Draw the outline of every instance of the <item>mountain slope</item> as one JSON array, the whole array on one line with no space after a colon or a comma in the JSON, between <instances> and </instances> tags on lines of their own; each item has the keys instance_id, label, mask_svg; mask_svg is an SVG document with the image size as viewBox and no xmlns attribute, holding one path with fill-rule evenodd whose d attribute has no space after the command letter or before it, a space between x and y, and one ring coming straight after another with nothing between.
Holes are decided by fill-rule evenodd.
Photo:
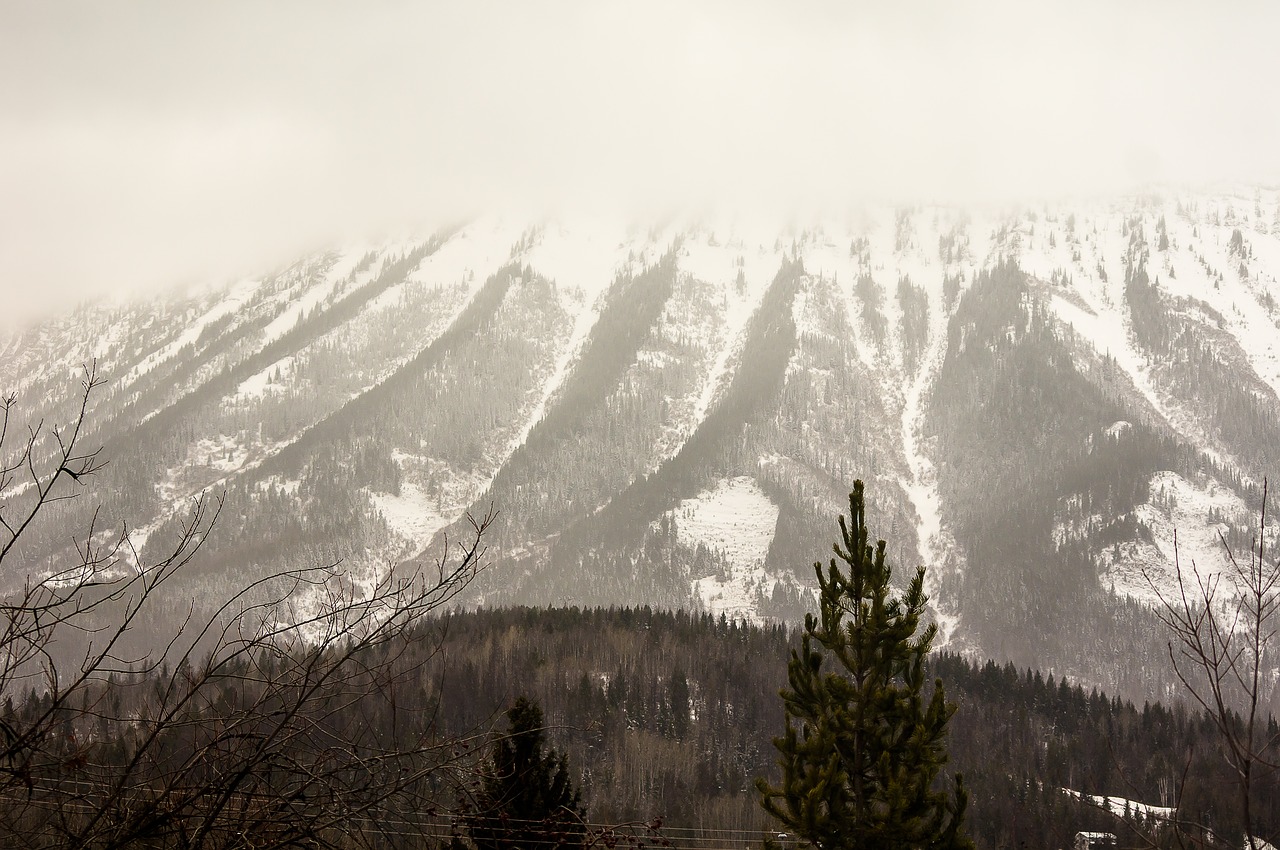
<instances>
[{"instance_id":1,"label":"mountain slope","mask_svg":"<svg viewBox=\"0 0 1280 850\"><path fill-rule=\"evenodd\" d=\"M366 573L441 552L468 512L501 511L489 548L495 566L476 586L476 601L690 606L756 618L798 618L810 604L813 560L822 558L853 478L867 480L873 520L901 571L926 562L935 612L952 646L1071 673L1135 696L1159 693L1169 682L1149 604L1172 573L1174 530L1183 556L1214 572L1228 564L1218 538L1247 546L1280 441L1280 235L1269 231L1280 200L1270 189L1001 211L924 208L866 211L846 220L776 231L677 219L652 228L612 228L599 222L479 220L418 240L329 251L257 280L137 303L91 305L0 342L0 384L19 393L25 410L54 417L79 364L94 359L112 382L91 407L92 429L112 459L102 520L129 520L139 544L163 546L190 496L210 489L228 494L220 529L188 590L212 598L244 579L283 567L340 559ZM67 544L66 530L87 524L91 504L56 506L15 575Z\"/></svg>"}]
</instances>

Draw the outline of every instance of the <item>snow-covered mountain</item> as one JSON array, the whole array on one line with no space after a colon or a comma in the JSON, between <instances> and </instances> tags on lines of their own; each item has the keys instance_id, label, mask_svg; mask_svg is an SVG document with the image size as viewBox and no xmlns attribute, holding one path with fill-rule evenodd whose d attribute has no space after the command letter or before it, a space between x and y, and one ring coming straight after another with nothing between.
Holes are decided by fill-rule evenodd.
<instances>
[{"instance_id":1,"label":"snow-covered mountain","mask_svg":"<svg viewBox=\"0 0 1280 850\"><path fill-rule=\"evenodd\" d=\"M794 619L809 605L813 560L826 557L852 480L866 479L874 522L902 573L922 562L944 638L955 645L1144 692L1160 689L1161 640L1148 606L1172 570L1175 530L1181 559L1213 571L1228 564L1221 538L1245 549L1255 532L1263 479L1280 461L1280 195L1252 189L988 213L947 208L880 209L782 232L737 221L673 220L650 227L611 228L594 221L523 222L484 218L424 238L338 249L234 286L135 303L93 304L0 342L0 388L17 393L19 412L65 419L81 364L94 359L110 384L92 401L92 434L112 460L102 481L107 516L135 528L134 542L163 547L193 494L226 490L227 503L192 591L209 599L266 570L338 559L369 571L440 552L468 512L500 511L475 600L494 603L699 606L736 616ZM62 545L92 504L68 502L29 553L31 567Z\"/></svg>"}]
</instances>

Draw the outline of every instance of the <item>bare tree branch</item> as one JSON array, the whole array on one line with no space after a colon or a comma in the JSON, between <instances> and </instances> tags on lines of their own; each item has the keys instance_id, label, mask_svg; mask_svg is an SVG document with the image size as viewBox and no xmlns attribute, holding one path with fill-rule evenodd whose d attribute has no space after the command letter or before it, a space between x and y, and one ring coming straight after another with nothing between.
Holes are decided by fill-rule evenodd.
<instances>
[{"instance_id":1,"label":"bare tree branch","mask_svg":"<svg viewBox=\"0 0 1280 850\"><path fill-rule=\"evenodd\" d=\"M449 608L485 564L484 539L496 515L472 519L469 536L446 546L434 563L383 571L369 587L337 565L280 572L257 579L202 614L188 601L183 623L162 646L134 658L125 652L128 639L159 604L172 604L174 581L196 558L224 503L220 495L196 498L165 556L144 564L125 527L104 538L96 511L75 546L72 564L29 578L0 605L0 846L114 848L143 846L188 848L387 847L391 823L399 846L436 846L437 811L456 800L476 760L476 741L442 736L434 726L434 709L402 698L429 677L438 649L423 623ZM53 503L78 496L105 465L100 452L80 449L93 394L103 383L91 365L81 383L78 413L67 428L34 425L9 461L2 460L17 397L0 397L0 499L0 564L14 557L37 517ZM64 660L67 645L84 647L72 665ZM20 487L22 510L8 511Z\"/></svg>"},{"instance_id":2,"label":"bare tree branch","mask_svg":"<svg viewBox=\"0 0 1280 850\"><path fill-rule=\"evenodd\" d=\"M1187 568L1179 561L1176 531L1174 539L1176 594L1167 594L1147 571L1144 575L1159 601L1156 614L1170 635L1166 648L1176 676L1186 694L1204 710L1216 730L1225 759L1236 779L1236 796L1243 823L1246 850L1260 850L1252 808L1253 788L1259 769L1278 768L1275 737L1264 734L1269 719L1262 703L1265 676L1277 666L1268 656L1280 608L1280 563L1268 562L1266 545L1268 485L1264 478L1257 542L1245 564L1237 559L1224 535L1220 534L1230 567L1228 587L1222 583L1222 574L1201 575L1194 562Z\"/></svg>"}]
</instances>

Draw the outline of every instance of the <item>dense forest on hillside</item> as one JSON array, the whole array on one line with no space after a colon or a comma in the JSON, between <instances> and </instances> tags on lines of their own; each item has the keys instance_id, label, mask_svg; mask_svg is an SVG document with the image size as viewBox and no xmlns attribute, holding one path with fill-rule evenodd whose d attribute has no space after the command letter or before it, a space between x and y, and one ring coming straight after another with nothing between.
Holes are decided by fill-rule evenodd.
<instances>
[{"instance_id":1,"label":"dense forest on hillside","mask_svg":"<svg viewBox=\"0 0 1280 850\"><path fill-rule=\"evenodd\" d=\"M553 734L580 767L593 819L606 822L661 815L672 828L763 830L767 825L751 784L754 775L774 776L773 737L782 733L783 713L777 691L786 682L786 662L796 634L780 626L759 627L712 616L642 610L514 609L464 614L448 618L443 647L449 664L425 694L438 705L441 726L455 732L484 725L521 693L541 699ZM1213 827L1229 835L1234 827L1228 767L1216 751L1216 737L1208 720L1184 707L1129 703L1042 673L975 661L942 652L931 663L958 709L950 725L950 771L962 772L971 791L970 829L979 847L1068 847L1076 830L1126 831L1116 818L1069 797L1062 789L1119 797L1153 805L1174 805L1178 785L1188 765L1182 803L1187 810L1206 814ZM1280 782L1274 774L1266 778L1256 811L1269 813L1262 835L1280 828Z\"/></svg>"},{"instance_id":2,"label":"dense forest on hillside","mask_svg":"<svg viewBox=\"0 0 1280 850\"><path fill-rule=\"evenodd\" d=\"M325 724L356 724L371 741L404 734L470 742L476 758L488 751L482 735L502 729L501 714L521 695L543 705L549 741L566 754L593 824L661 820L663 833L677 847L755 847L769 823L757 803L753 777L776 779L771 739L783 729L780 689L795 633L781 626L762 627L701 614L638 609L514 609L451 614L425 623L403 640L380 648L375 664L412 672L416 685L389 694L372 687L360 697L346 690L342 709L326 708ZM1139 846L1138 833L1151 828L1137 817L1130 824L1068 794L1066 789L1165 807L1180 804L1222 836L1239 835L1227 768L1210 722L1182 706L1134 705L1061 679L941 652L930 663L957 709L949 728L950 763L943 773L962 772L971 791L969 829L980 848L1069 847L1077 830L1105 830L1121 835L1121 846ZM74 715L67 718L67 735L97 742L97 759L128 759L131 728L78 727ZM111 696L117 716L145 716L154 689L142 674L120 679ZM1274 773L1259 777L1256 810L1260 834L1273 836L1280 825L1280 783ZM7 724L40 710L42 697L33 692L2 707ZM459 801L440 799L441 812ZM235 701L234 689L218 699Z\"/></svg>"}]
</instances>

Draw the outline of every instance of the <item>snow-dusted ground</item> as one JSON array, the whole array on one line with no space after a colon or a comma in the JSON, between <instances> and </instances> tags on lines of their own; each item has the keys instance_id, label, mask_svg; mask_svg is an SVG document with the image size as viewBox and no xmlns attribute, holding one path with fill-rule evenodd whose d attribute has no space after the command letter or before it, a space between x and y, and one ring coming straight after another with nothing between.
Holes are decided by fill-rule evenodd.
<instances>
[{"instance_id":1,"label":"snow-dusted ground","mask_svg":"<svg viewBox=\"0 0 1280 850\"><path fill-rule=\"evenodd\" d=\"M526 441L531 431L544 416L552 400L567 378L578 359L603 306L604 296L637 247L636 243L624 233L594 225L578 230L560 222L539 230L535 244L525 251L522 258L535 273L555 282L562 306L575 319L568 338L561 343L552 374L542 386L534 405L517 435L510 440L502 455L502 462Z\"/></svg>"},{"instance_id":2,"label":"snow-dusted ground","mask_svg":"<svg viewBox=\"0 0 1280 850\"><path fill-rule=\"evenodd\" d=\"M1202 578L1232 572L1225 546L1219 536L1228 527L1223 523L1209 521L1210 511L1232 523L1244 524L1250 520L1250 511L1238 495L1216 481L1192 482L1172 472L1164 471L1153 475L1147 502L1136 508L1137 518L1151 531L1152 543L1141 540L1118 544L1100 550L1101 582L1115 593L1154 605L1159 603L1156 587L1167 596L1176 585L1175 561L1188 576L1193 568ZM1249 556L1247 552L1237 555L1246 564ZM1223 591L1229 590L1229 584L1224 584Z\"/></svg>"},{"instance_id":3,"label":"snow-dusted ground","mask_svg":"<svg viewBox=\"0 0 1280 850\"><path fill-rule=\"evenodd\" d=\"M495 216L477 219L457 231L407 275L404 281L390 287L371 302L367 309L374 312L393 308L401 302L404 291L415 288L427 290L465 284L468 292L466 302L497 271L511 260L514 247L522 235L523 225Z\"/></svg>"},{"instance_id":4,"label":"snow-dusted ground","mask_svg":"<svg viewBox=\"0 0 1280 850\"><path fill-rule=\"evenodd\" d=\"M442 511L438 500L423 490L411 480L401 483L400 494L370 493L371 499L391 530L419 549L426 545L439 530L447 526L452 520Z\"/></svg>"},{"instance_id":5,"label":"snow-dusted ground","mask_svg":"<svg viewBox=\"0 0 1280 850\"><path fill-rule=\"evenodd\" d=\"M709 233L703 238L691 238L684 244L679 268L696 280L715 285L721 289L723 301L722 322L717 334L714 359L685 430L689 436L705 418L717 396L730 382L732 365L741 353L748 321L758 308L762 298L781 267L782 255L762 243L747 240L731 230L726 233ZM738 287L739 274L742 280L742 289Z\"/></svg>"},{"instance_id":6,"label":"snow-dusted ground","mask_svg":"<svg viewBox=\"0 0 1280 850\"><path fill-rule=\"evenodd\" d=\"M442 461L395 453L407 480L430 473L444 490L438 502L419 489L408 490L402 483L402 497L372 494L392 530L422 550L438 531L461 519L467 508L491 486L502 467L542 419L574 367L604 305L605 295L621 271L636 271L639 264L655 261L669 247L672 233L652 240L645 234L595 221L554 222L524 234L525 247L514 256L535 274L555 282L560 303L573 322L567 336L551 341L556 352L553 369L535 390L516 433L503 443L486 448L484 466L471 474L458 473Z\"/></svg>"},{"instance_id":7,"label":"snow-dusted ground","mask_svg":"<svg viewBox=\"0 0 1280 850\"><path fill-rule=\"evenodd\" d=\"M934 347L945 352L945 332L932 345L927 357L936 359L938 366L917 376L908 389L902 420L903 447L911 477L903 486L919 518L917 526L918 550L926 566L926 590L938 627L937 648L949 645L959 624L959 617L950 601L943 598L939 587L943 569L959 569L958 551L950 534L944 527L936 467L927 446L934 441L923 435L926 395L940 367L941 357L933 352Z\"/></svg>"},{"instance_id":8,"label":"snow-dusted ground","mask_svg":"<svg viewBox=\"0 0 1280 850\"><path fill-rule=\"evenodd\" d=\"M329 297L340 283L350 276L359 262L371 250L369 245L351 245L334 255L329 267L318 280L312 280L311 268L305 267L299 270L299 281L277 296L286 305L264 329L261 344L266 345L274 341L290 330L305 316Z\"/></svg>"},{"instance_id":9,"label":"snow-dusted ground","mask_svg":"<svg viewBox=\"0 0 1280 850\"><path fill-rule=\"evenodd\" d=\"M294 371L295 355L288 355L243 381L236 390L235 397L239 403L255 398L261 398L267 394L284 392L289 385Z\"/></svg>"},{"instance_id":10,"label":"snow-dusted ground","mask_svg":"<svg viewBox=\"0 0 1280 850\"><path fill-rule=\"evenodd\" d=\"M1280 331L1272 311L1264 303L1265 294L1280 298L1272 280L1255 280L1259 269L1275 271L1280 260L1280 242L1275 235L1260 234L1245 227L1240 229L1254 257L1243 261L1246 268L1253 267L1249 278L1242 279L1239 272L1242 258L1230 254L1228 249L1235 227L1227 225L1194 224L1176 216L1169 210L1165 216L1171 244L1182 245L1182 250L1171 249L1163 255L1153 251L1150 274L1159 274L1164 263L1170 271L1160 275L1160 285L1172 294L1207 302L1223 319L1223 327L1239 344L1256 375L1276 393L1280 394ZM1210 278L1201 259L1221 274L1221 280ZM1148 241L1154 241L1153 235L1148 234Z\"/></svg>"},{"instance_id":11,"label":"snow-dusted ground","mask_svg":"<svg viewBox=\"0 0 1280 850\"><path fill-rule=\"evenodd\" d=\"M155 486L156 492L164 504L171 506L171 513L183 510L185 502L217 484L223 483L231 477L254 469L286 446L289 441L273 442L263 440L260 434L244 431L234 435L220 434L197 440L188 447L185 462L167 470L164 479Z\"/></svg>"},{"instance_id":12,"label":"snow-dusted ground","mask_svg":"<svg viewBox=\"0 0 1280 850\"><path fill-rule=\"evenodd\" d=\"M390 529L408 547L397 553L402 556L422 551L440 531L459 519L491 480L482 472L460 473L447 463L435 458L394 450L391 457L401 469L402 479L399 495L374 492L368 494ZM430 493L425 486L430 481Z\"/></svg>"},{"instance_id":13,"label":"snow-dusted ground","mask_svg":"<svg viewBox=\"0 0 1280 850\"><path fill-rule=\"evenodd\" d=\"M260 288L262 280L243 280L233 286L223 295L216 300L213 306L184 328L174 340L144 358L118 379L120 386L127 387L160 364L174 357L186 346L195 342L206 327L215 321L240 310Z\"/></svg>"},{"instance_id":14,"label":"snow-dusted ground","mask_svg":"<svg viewBox=\"0 0 1280 850\"><path fill-rule=\"evenodd\" d=\"M1155 413L1170 423L1181 423L1186 416L1183 412L1172 407L1157 391L1150 378L1149 365L1132 342L1128 313L1124 306L1124 268L1121 262L1127 250L1127 239L1120 230L1121 222L1105 220L1098 238L1077 243L1071 242L1066 233L1051 246L1044 238L1023 246L1017 258L1023 269L1033 276L1048 281L1055 272L1070 274L1072 281L1070 292L1054 292L1049 304L1061 321L1072 328L1100 354L1111 356ZM1098 271L1099 267L1106 271L1107 279L1103 280ZM1073 259L1075 250L1081 255L1078 261Z\"/></svg>"},{"instance_id":15,"label":"snow-dusted ground","mask_svg":"<svg viewBox=\"0 0 1280 850\"><path fill-rule=\"evenodd\" d=\"M670 405L680 412L676 430L691 434L714 404L735 371L746 326L784 258L798 253L809 274L838 282L853 328L856 353L877 382L903 455L885 464L885 476L900 482L919 519L918 541L945 642L957 628L936 588L941 566L958 565L940 504L932 443L925 427L928 402L945 349L949 310L942 293L942 274L960 272L966 282L993 257L992 222L927 208L913 211L904 231L892 210L873 210L859 223L828 224L800 234L773 225L753 231L729 223L685 228L678 258L680 274L715 287L721 295L718 326L703 338L708 347L697 390ZM557 281L560 300L571 319L535 389L521 405L521 427L510 426L485 449L484 475L449 479L458 491L442 501L409 473L401 495L369 494L397 536L424 543L435 528L457 519L541 418L569 378L618 271L634 271L671 248L675 226L655 233L599 221L557 221L528 232L498 218L485 218L463 228L397 286L372 303L365 313L386 313L431 288L447 289L431 322L416 325L414 344L447 326L493 271L512 258ZM1060 270L1072 276L1070 287L1043 286L1050 309L1099 355L1109 355L1133 383L1134 421L1162 421L1231 470L1239 468L1192 407L1152 378L1161 374L1133 341L1124 296L1125 221L1136 214L1132 205L1081 210L1071 239L1063 217L1020 218L1015 234L998 245L1042 281ZM1280 267L1280 237L1244 223L1209 224L1207 206L1190 217L1179 216L1172 201L1140 210L1150 254L1147 270L1171 296L1187 299L1191 316L1204 304L1224 317L1219 327L1205 312L1206 326L1230 335L1240 368L1256 372L1263 389L1280 390L1280 332L1267 296L1280 297L1273 270ZM1225 556L1208 509L1239 515L1243 504L1227 487L1212 481L1189 481L1162 472L1138 514L1155 539L1103 550L1104 584L1121 594L1154 601L1142 569L1166 582L1171 574L1173 530L1177 529L1180 560L1210 573L1223 569ZM327 300L374 279L382 261L419 243L377 247L378 259L354 279L350 271L368 249L358 245L299 265L292 285L287 274L273 278L281 288L265 296L262 280L250 280L190 303L181 332L152 330L147 338L163 343L118 381L126 386L197 339L203 328L242 309L270 306L276 312L262 339L274 339ZM279 447L262 445L249 433L210 436L199 432L188 452L189 470L172 470L161 491L180 505L204 484L251 468ZM688 503L713 518L723 500L746 506L742 521L762 524L740 534L748 539L771 539L776 520L759 488L734 479ZM904 275L925 292L929 307L928 338L916 369L908 369L903 353L898 281ZM750 597L743 587L763 578L751 572L749 554L735 550L734 573L728 580L700 579L698 591L714 610L729 610ZM296 357L300 375L306 358L296 351L242 382L230 399L244 407L276 391L275 372L287 384ZM872 343L854 283L865 272L879 289L888 334L883 346ZM381 326L361 316L324 340L358 345ZM1245 277L1227 246L1237 225L1252 252ZM415 352L383 356L369 379L375 386ZM957 232L966 246L956 261L944 265L935 247ZM1157 251L1155 221L1163 211L1172 243L1168 251ZM728 521L728 508L705 528L681 524L681 535L706 533ZM86 350L106 352L120 336L107 331ZM866 260L850 250L853 235L868 234ZM680 332L679 316L663 316L665 329ZM798 322L806 315L803 292L795 305ZM661 366L653 352L640 353L650 366Z\"/></svg>"},{"instance_id":16,"label":"snow-dusted ground","mask_svg":"<svg viewBox=\"0 0 1280 850\"><path fill-rule=\"evenodd\" d=\"M708 611L735 617L756 619L756 594L762 589L768 592L764 561L776 529L779 509L762 491L754 479L745 476L720 481L714 488L682 502L669 514L675 519L678 537L683 544L690 546L705 545L710 549L724 554L729 566L729 575L724 578L709 576L694 580L693 589Z\"/></svg>"},{"instance_id":17,"label":"snow-dusted ground","mask_svg":"<svg viewBox=\"0 0 1280 850\"><path fill-rule=\"evenodd\" d=\"M1165 819L1173 817L1176 813L1176 808L1152 805L1120 797L1110 796L1089 795L1069 788L1062 788L1063 793L1089 804L1103 809L1114 815L1122 816L1127 813L1134 816L1140 815L1144 817Z\"/></svg>"},{"instance_id":18,"label":"snow-dusted ground","mask_svg":"<svg viewBox=\"0 0 1280 850\"><path fill-rule=\"evenodd\" d=\"M932 457L934 439L925 434L927 405L945 358L947 347L949 313L946 308L942 277L946 271L959 272L959 269L919 268L912 282L923 286L928 300L928 341L915 374L909 375L901 421L903 451L911 477L905 484L905 490L919 518L917 529L919 552L926 566L926 588L938 627L937 647L946 646L955 634L960 621L951 601L943 598L940 587L944 569L960 570L958 548L944 527L936 466ZM937 234L929 233L930 245L937 242Z\"/></svg>"},{"instance_id":19,"label":"snow-dusted ground","mask_svg":"<svg viewBox=\"0 0 1280 850\"><path fill-rule=\"evenodd\" d=\"M1150 411L1218 463L1238 471L1240 465L1205 427L1204 418L1153 381L1151 361L1134 343L1124 292L1125 259L1129 251L1129 238L1124 231L1129 214L1126 207L1090 211L1077 221L1074 241L1063 228L1056 229L1053 245L1044 234L1052 225L1043 222L1039 238L1024 240L1018 255L1019 263L1032 275L1047 282L1055 272L1070 275L1071 288L1055 290L1047 301L1057 316L1100 355L1109 355L1149 406ZM1147 264L1148 275L1170 294L1208 304L1227 319L1222 329L1232 335L1259 376L1274 387L1280 379L1280 330L1270 321L1256 291L1248 291L1223 251L1216 251L1202 226L1180 220L1172 204L1164 211L1172 246L1169 252L1156 252L1158 209L1147 216L1144 231L1152 255ZM1213 265L1224 274L1222 285L1211 283L1196 257L1207 251ZM1227 238L1218 238L1224 249L1232 229L1226 228Z\"/></svg>"}]
</instances>

